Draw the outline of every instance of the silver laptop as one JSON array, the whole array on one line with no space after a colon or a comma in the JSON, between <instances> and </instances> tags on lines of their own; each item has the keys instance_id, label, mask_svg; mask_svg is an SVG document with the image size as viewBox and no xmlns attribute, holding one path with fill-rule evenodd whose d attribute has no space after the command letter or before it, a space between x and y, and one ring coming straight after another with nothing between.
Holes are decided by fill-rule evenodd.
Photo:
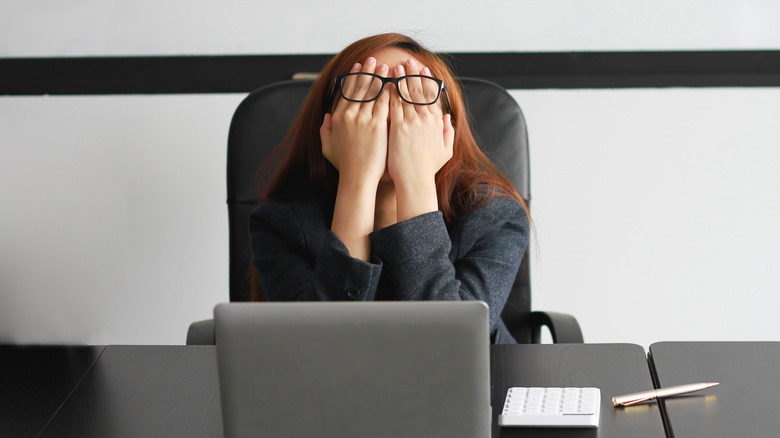
<instances>
[{"instance_id":1,"label":"silver laptop","mask_svg":"<svg viewBox=\"0 0 780 438\"><path fill-rule=\"evenodd\" d=\"M482 302L362 302L234 303L217 305L215 309L216 343L225 438L261 437L360 437L425 438L490 437L491 431L488 307Z\"/></svg>"}]
</instances>

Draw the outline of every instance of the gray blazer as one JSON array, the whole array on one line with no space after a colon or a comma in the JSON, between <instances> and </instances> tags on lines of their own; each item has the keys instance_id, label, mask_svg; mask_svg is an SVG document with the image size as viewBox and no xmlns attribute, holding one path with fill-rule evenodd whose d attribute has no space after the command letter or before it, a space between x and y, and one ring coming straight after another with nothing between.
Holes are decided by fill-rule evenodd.
<instances>
[{"instance_id":1,"label":"gray blazer","mask_svg":"<svg viewBox=\"0 0 780 438\"><path fill-rule=\"evenodd\" d=\"M495 343L515 343L500 317L528 242L529 224L522 206L510 197L496 196L480 208L449 224L445 223L441 212L431 212L370 233L371 258L369 263L351 257L343 243L330 229L332 212L310 192L297 194L288 201L267 200L252 212L249 219L253 262L259 273L260 282L267 297L270 301L316 300L480 300L486 302L490 308L491 340Z\"/></svg>"}]
</instances>

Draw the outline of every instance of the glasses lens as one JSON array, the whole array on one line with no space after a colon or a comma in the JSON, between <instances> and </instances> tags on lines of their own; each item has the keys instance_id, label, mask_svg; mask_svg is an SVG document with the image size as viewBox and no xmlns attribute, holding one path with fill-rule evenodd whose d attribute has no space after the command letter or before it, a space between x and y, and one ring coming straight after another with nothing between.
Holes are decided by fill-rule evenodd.
<instances>
[{"instance_id":1,"label":"glasses lens","mask_svg":"<svg viewBox=\"0 0 780 438\"><path fill-rule=\"evenodd\" d=\"M346 99L354 101L370 101L378 97L382 89L382 80L377 77L370 74L362 73L358 73L348 75L342 78L340 88L341 88L342 96Z\"/></svg>"},{"instance_id":2,"label":"glasses lens","mask_svg":"<svg viewBox=\"0 0 780 438\"><path fill-rule=\"evenodd\" d=\"M438 100L441 89L439 83L433 78L422 76L411 76L400 79L398 86L399 92L402 98L410 102L417 104L430 104L434 103Z\"/></svg>"}]
</instances>

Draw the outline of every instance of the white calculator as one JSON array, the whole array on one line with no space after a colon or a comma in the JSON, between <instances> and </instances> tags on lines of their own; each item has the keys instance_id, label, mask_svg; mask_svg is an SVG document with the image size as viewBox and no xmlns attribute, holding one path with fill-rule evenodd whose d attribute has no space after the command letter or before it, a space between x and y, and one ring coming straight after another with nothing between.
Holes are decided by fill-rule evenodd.
<instances>
[{"instance_id":1,"label":"white calculator","mask_svg":"<svg viewBox=\"0 0 780 438\"><path fill-rule=\"evenodd\" d=\"M508 390L503 409L498 418L499 425L506 427L516 426L521 427L564 427L575 428L598 427L600 410L600 389L590 387L513 387Z\"/></svg>"}]
</instances>

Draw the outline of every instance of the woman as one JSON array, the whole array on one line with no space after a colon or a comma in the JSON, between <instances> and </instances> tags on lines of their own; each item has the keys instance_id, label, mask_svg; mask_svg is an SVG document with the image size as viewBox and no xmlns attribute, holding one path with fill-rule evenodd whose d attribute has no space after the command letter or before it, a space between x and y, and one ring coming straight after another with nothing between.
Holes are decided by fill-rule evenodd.
<instances>
[{"instance_id":1,"label":"woman","mask_svg":"<svg viewBox=\"0 0 780 438\"><path fill-rule=\"evenodd\" d=\"M478 148L470 130L460 88L444 61L409 38L399 34L383 34L356 41L331 60L313 85L291 130L278 148L286 157L260 196L264 202L249 216L253 259L262 291L269 300L483 300L490 308L491 338L494 343L515 343L500 317L527 244L529 222L523 200Z\"/></svg>"}]
</instances>

